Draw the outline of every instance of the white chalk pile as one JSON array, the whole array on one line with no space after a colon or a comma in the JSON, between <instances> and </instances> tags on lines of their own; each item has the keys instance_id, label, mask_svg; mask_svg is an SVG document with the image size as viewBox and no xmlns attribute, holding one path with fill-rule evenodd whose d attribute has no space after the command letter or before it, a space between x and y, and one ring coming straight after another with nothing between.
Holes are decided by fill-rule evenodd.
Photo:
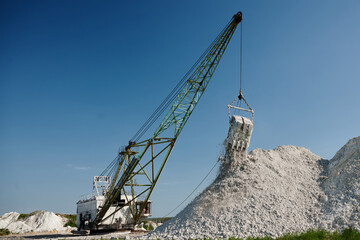
<instances>
[{"instance_id":1,"label":"white chalk pile","mask_svg":"<svg viewBox=\"0 0 360 240\"><path fill-rule=\"evenodd\" d=\"M227 238L232 236L241 238L263 236L277 237L286 233L302 232L311 229L340 230L348 227L352 227L360 230L360 136L350 140L329 162L301 147L289 146L280 146L273 150L255 149L246 156L227 152L227 155L236 158L225 161L220 168L217 178L182 211L178 215L145 237L153 239L159 238L180 239L215 237ZM226 151L235 151L235 150L228 147Z\"/></svg>"},{"instance_id":2,"label":"white chalk pile","mask_svg":"<svg viewBox=\"0 0 360 240\"><path fill-rule=\"evenodd\" d=\"M0 229L8 229L10 232L15 233L40 232L63 231L69 229L63 226L67 221L67 219L63 217L57 215L51 212L45 211L37 211L33 214L31 214L27 217L19 219L20 214L16 212L7 213L0 217Z\"/></svg>"}]
</instances>

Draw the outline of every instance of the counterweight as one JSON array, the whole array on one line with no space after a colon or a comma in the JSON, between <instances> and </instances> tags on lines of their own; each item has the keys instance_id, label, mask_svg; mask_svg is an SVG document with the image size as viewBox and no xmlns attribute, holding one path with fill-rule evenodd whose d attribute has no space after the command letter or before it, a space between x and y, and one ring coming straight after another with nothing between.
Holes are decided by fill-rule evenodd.
<instances>
[{"instance_id":1,"label":"counterweight","mask_svg":"<svg viewBox=\"0 0 360 240\"><path fill-rule=\"evenodd\" d=\"M136 223L148 206L149 198L167 161L177 139L182 130L204 92L220 61L238 24L242 21L242 14L238 11L209 47L202 55L184 78L162 104L137 133L127 146L120 151L118 156L115 161L117 167L107 193L105 202L97 214L95 220L91 225L92 230L99 229L103 221L111 217L124 206L128 206L130 210L133 220L132 224ZM141 136L164 110L168 111L150 138L140 140ZM122 205L117 203L120 195L125 195L127 205ZM117 210L111 214L107 213L108 209L116 204Z\"/></svg>"}]
</instances>

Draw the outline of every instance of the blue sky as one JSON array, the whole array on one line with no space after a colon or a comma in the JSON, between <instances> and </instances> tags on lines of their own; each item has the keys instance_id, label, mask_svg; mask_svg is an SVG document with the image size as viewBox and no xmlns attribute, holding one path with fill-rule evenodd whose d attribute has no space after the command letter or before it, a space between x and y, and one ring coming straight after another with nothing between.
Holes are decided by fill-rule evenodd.
<instances>
[{"instance_id":1,"label":"blue sky","mask_svg":"<svg viewBox=\"0 0 360 240\"><path fill-rule=\"evenodd\" d=\"M92 191L92 176L100 173L116 155L119 147L128 141L237 11L243 11L243 90L248 101L255 111L254 130L250 148L272 149L280 145L303 146L329 160L348 139L360 135L360 44L359 1L309 1L266 0L254 1L0 1L0 184L2 191L0 195L0 214L11 211L27 213L38 209L64 213L75 213L77 200ZM164 216L187 196L211 168L219 155L228 129L227 105L237 94L239 87L239 54L240 32L238 28L207 90L181 134L152 196L154 216ZM214 172L201 188L209 184L214 177Z\"/></svg>"}]
</instances>

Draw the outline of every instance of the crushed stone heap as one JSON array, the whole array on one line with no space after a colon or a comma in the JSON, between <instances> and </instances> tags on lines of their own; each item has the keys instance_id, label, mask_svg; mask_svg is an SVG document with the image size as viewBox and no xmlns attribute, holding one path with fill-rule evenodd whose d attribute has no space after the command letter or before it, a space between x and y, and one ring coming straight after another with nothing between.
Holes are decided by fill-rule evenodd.
<instances>
[{"instance_id":1,"label":"crushed stone heap","mask_svg":"<svg viewBox=\"0 0 360 240\"><path fill-rule=\"evenodd\" d=\"M325 221L324 222L324 228L333 229L341 229L345 226L352 226L360 230L360 136L347 141L349 142L341 148L330 161L328 166L324 175L325 180L322 186L327 197L324 206Z\"/></svg>"},{"instance_id":2,"label":"crushed stone heap","mask_svg":"<svg viewBox=\"0 0 360 240\"><path fill-rule=\"evenodd\" d=\"M244 129L242 124L230 124L228 137L225 141L226 153L225 160L220 167L218 175L214 182L201 193L194 200L172 219L167 222L145 237L150 238L180 239L217 237L226 238L233 236L241 238L263 236L276 237L286 233L300 232L312 229L340 230L347 227L352 227L360 229L360 179L360 137L351 139L330 161L325 160L302 147L290 146L280 146L273 150L254 149L247 156L243 149L234 147L232 141L228 141L232 133L240 129L230 129L234 127ZM242 122L249 125L248 121ZM252 128L251 124L250 136Z\"/></svg>"},{"instance_id":3,"label":"crushed stone heap","mask_svg":"<svg viewBox=\"0 0 360 240\"><path fill-rule=\"evenodd\" d=\"M67 219L59 216L51 212L45 211L37 211L30 214L27 217L19 219L20 215L19 213L15 212L6 213L0 217L0 229L8 229L10 232L15 233L40 232L63 231L67 229L64 225L67 221Z\"/></svg>"}]
</instances>

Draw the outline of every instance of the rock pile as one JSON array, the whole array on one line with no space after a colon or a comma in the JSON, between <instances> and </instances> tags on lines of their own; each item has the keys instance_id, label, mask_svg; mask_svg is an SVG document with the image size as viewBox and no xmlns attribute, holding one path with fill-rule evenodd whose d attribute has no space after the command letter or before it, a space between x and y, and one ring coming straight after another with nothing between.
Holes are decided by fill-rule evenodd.
<instances>
[{"instance_id":1,"label":"rock pile","mask_svg":"<svg viewBox=\"0 0 360 240\"><path fill-rule=\"evenodd\" d=\"M341 229L345 226L353 227L359 229L360 229L360 137L356 137L348 141L346 145L342 147L330 161L328 166L324 175L325 180L322 186L327 197L325 205L324 203L325 224L324 228L333 229Z\"/></svg>"},{"instance_id":2,"label":"rock pile","mask_svg":"<svg viewBox=\"0 0 360 240\"><path fill-rule=\"evenodd\" d=\"M15 233L39 232L62 231L68 229L63 225L67 222L66 218L61 217L51 212L45 211L37 211L24 218L20 218L20 214L16 212L7 213L0 217L0 229L8 229L10 232Z\"/></svg>"},{"instance_id":3,"label":"rock pile","mask_svg":"<svg viewBox=\"0 0 360 240\"><path fill-rule=\"evenodd\" d=\"M153 238L173 238L182 239L210 237L214 238L219 237L225 238L233 236L243 238L250 236L267 236L276 237L285 233L300 232L312 229L340 230L349 227L360 229L360 136L350 140L329 162L301 147L289 146L280 146L273 150L255 149L246 156L232 152L227 152L227 159L221 166L217 177L214 182L192 201L187 207L171 220L166 222L146 237ZM236 151L228 147L226 151Z\"/></svg>"}]
</instances>

